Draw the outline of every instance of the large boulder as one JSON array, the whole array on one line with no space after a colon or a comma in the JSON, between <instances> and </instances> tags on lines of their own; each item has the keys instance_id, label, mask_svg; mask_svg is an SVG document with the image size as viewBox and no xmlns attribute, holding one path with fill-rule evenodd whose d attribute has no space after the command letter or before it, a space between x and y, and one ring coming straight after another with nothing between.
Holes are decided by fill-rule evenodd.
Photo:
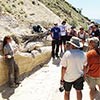
<instances>
[{"instance_id":1,"label":"large boulder","mask_svg":"<svg viewBox=\"0 0 100 100\"><path fill-rule=\"evenodd\" d=\"M22 51L26 52L24 51L30 52L37 48L44 46L44 43L42 42L30 42L26 44L25 44L23 48L20 50Z\"/></svg>"}]
</instances>

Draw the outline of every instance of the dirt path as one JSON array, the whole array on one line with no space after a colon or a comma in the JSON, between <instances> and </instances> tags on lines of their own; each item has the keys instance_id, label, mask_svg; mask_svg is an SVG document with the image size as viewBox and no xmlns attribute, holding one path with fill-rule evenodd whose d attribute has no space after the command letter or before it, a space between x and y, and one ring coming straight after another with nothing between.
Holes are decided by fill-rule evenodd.
<instances>
[{"instance_id":1,"label":"dirt path","mask_svg":"<svg viewBox=\"0 0 100 100\"><path fill-rule=\"evenodd\" d=\"M25 78L22 82L18 88L14 89L7 88L2 92L0 96L1 98L0 100L63 100L63 91L61 94L58 89L59 87L60 73L61 67L59 65L60 60L54 60L53 62L52 58L48 65L48 67L44 67L39 70L30 76ZM86 83L85 82L85 86L83 92L83 100L89 100L89 89ZM76 90L72 89L71 94L71 100L76 100L76 96L75 91ZM96 99L96 100L100 100L100 99ZM97 97L100 98L100 96Z\"/></svg>"}]
</instances>

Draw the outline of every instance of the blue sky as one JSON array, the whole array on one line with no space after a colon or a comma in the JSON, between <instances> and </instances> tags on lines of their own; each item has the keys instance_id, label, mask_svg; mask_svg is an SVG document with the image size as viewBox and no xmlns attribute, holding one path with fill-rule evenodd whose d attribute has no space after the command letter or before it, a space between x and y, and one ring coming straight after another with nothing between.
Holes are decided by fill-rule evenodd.
<instances>
[{"instance_id":1,"label":"blue sky","mask_svg":"<svg viewBox=\"0 0 100 100\"><path fill-rule=\"evenodd\" d=\"M82 14L91 19L100 19L100 0L65 0L67 1L75 7L78 8L82 8Z\"/></svg>"}]
</instances>

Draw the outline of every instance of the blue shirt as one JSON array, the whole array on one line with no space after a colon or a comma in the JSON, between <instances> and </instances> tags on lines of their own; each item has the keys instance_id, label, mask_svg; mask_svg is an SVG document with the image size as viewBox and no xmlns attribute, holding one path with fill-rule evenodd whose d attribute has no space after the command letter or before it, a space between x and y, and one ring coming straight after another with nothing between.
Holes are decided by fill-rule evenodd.
<instances>
[{"instance_id":1,"label":"blue shirt","mask_svg":"<svg viewBox=\"0 0 100 100\"><path fill-rule=\"evenodd\" d=\"M52 29L51 27L52 37L54 39L59 39L60 37L60 28L58 27L53 27Z\"/></svg>"}]
</instances>

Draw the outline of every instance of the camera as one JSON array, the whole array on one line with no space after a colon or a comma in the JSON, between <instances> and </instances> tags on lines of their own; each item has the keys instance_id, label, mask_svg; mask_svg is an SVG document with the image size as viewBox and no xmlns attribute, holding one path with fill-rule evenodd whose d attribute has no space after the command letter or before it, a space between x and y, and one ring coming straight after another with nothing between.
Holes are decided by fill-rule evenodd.
<instances>
[{"instance_id":1,"label":"camera","mask_svg":"<svg viewBox=\"0 0 100 100\"><path fill-rule=\"evenodd\" d=\"M64 90L64 86L62 84L59 89L60 92L63 92Z\"/></svg>"}]
</instances>

